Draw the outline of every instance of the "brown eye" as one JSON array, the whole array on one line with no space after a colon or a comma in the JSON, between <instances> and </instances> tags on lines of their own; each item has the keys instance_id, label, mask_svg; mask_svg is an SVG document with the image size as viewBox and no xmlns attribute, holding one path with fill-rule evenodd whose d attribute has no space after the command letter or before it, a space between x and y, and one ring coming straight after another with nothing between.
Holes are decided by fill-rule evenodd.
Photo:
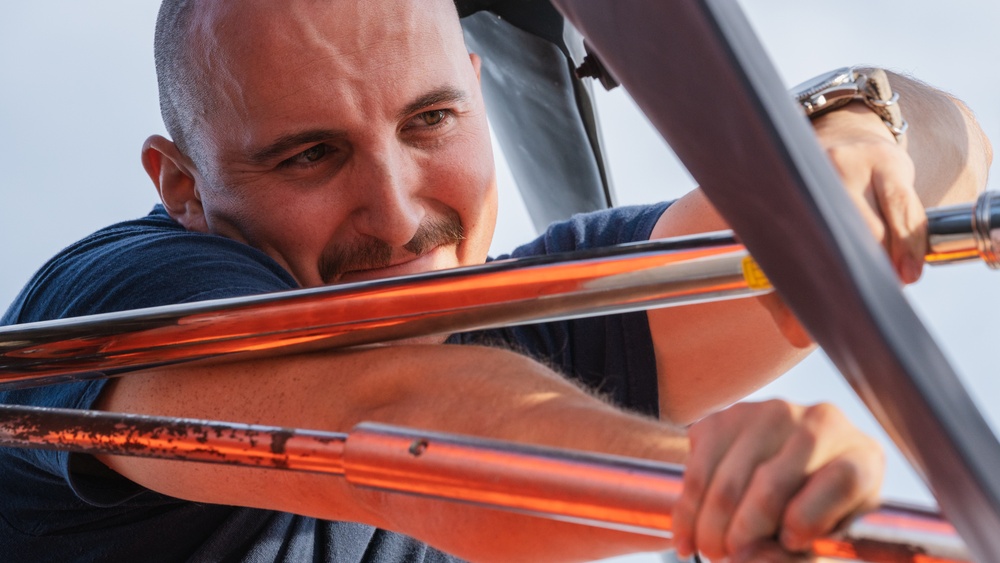
<instances>
[{"instance_id":1,"label":"brown eye","mask_svg":"<svg viewBox=\"0 0 1000 563\"><path fill-rule=\"evenodd\" d=\"M301 153L301 159L307 162L315 162L319 160L328 153L326 145L316 145L306 150Z\"/></svg>"},{"instance_id":2,"label":"brown eye","mask_svg":"<svg viewBox=\"0 0 1000 563\"><path fill-rule=\"evenodd\" d=\"M435 110L422 113L419 117L423 121L425 125L432 126L436 125L440 123L444 120L445 116L445 110Z\"/></svg>"}]
</instances>

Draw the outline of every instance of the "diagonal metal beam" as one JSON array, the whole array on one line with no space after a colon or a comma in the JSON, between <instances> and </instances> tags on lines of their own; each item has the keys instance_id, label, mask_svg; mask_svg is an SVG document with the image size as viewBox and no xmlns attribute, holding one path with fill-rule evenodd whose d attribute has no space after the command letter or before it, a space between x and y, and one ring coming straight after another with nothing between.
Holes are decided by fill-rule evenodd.
<instances>
[{"instance_id":1,"label":"diagonal metal beam","mask_svg":"<svg viewBox=\"0 0 1000 563\"><path fill-rule=\"evenodd\" d=\"M1000 446L941 352L902 295L884 253L870 236L805 120L789 100L781 81L738 6L729 0L556 0L555 4L581 32L667 141L768 274L781 294L927 482L942 507L980 560L995 560L1000 551Z\"/></svg>"}]
</instances>

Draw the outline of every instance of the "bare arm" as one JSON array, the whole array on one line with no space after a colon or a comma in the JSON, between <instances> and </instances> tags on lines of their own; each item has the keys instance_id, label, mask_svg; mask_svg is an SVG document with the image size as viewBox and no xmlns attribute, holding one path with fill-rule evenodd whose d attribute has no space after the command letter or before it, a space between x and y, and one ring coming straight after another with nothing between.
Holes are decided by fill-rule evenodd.
<instances>
[{"instance_id":1,"label":"bare arm","mask_svg":"<svg viewBox=\"0 0 1000 563\"><path fill-rule=\"evenodd\" d=\"M316 354L201 367L183 366L120 379L104 392L100 408L114 411L141 412L344 431L365 420L505 439L681 461L687 452L687 440L679 431L655 421L622 413L595 399L537 363L514 353L478 347L432 345L428 346L394 346L340 354ZM627 534L595 530L467 506L354 488L338 477L108 456L102 459L110 468L153 490L193 501L266 508L326 519L355 521L405 533L468 559L505 561L531 559L583 560L616 553L665 549L665 541Z\"/></svg>"},{"instance_id":2,"label":"bare arm","mask_svg":"<svg viewBox=\"0 0 1000 563\"><path fill-rule=\"evenodd\" d=\"M984 187L992 155L990 144L963 103L916 81L894 75L890 79L895 91L899 92L904 115L911 127L900 145L874 113L858 102L819 118L814 123L818 136L875 236L882 240L904 282L913 282L919 277L926 240L924 208L972 200ZM687 423L736 400L788 370L812 350L807 337L792 315L772 296L761 298L657 310L649 313L659 371L661 416L680 424ZM651 239L724 229L726 225L698 189L667 210L655 226Z\"/></svg>"},{"instance_id":3,"label":"bare arm","mask_svg":"<svg viewBox=\"0 0 1000 563\"><path fill-rule=\"evenodd\" d=\"M365 420L677 462L688 459L687 436L669 425L619 411L589 396L539 364L511 352L469 346L403 345L337 354L316 354L207 366L180 366L116 380L103 392L101 409L345 431ZM719 554L773 536L778 527L800 529L809 537L831 531L832 523L871 503L876 497L881 467L878 447L843 421L815 421L828 407L803 408L772 403L742 407L707 419L691 458L697 463L685 505L687 544ZM117 472L150 489L192 501L265 508L327 519L356 521L401 532L462 557L478 561L547 560L587 560L622 553L666 549L667 541L409 496L356 489L339 477L136 458L105 456L100 459ZM719 500L743 506L743 496L759 524L763 501L755 491L771 489L771 480L799 484L782 499L772 494L765 505L778 509L759 529L747 530ZM806 472L800 466L776 462L782 471L751 481L756 466L791 455L813 460ZM846 460L856 469L846 481L823 473L822 467ZM814 514L785 513L785 505L813 507ZM726 496L753 482L758 484L733 498Z\"/></svg>"}]
</instances>

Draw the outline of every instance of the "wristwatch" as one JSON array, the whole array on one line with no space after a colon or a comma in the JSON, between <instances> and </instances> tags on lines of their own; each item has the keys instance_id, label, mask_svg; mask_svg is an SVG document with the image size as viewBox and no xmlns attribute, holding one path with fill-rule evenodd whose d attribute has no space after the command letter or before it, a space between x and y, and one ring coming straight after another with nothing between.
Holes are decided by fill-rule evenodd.
<instances>
[{"instance_id":1,"label":"wristwatch","mask_svg":"<svg viewBox=\"0 0 1000 563\"><path fill-rule=\"evenodd\" d=\"M842 107L855 100L861 101L880 117L898 141L905 132L908 124L902 117L898 102L899 94L892 92L886 73L881 69L875 69L862 72L852 67L844 67L816 77L799 85L792 89L793 96L804 109L808 117L813 118L835 109Z\"/></svg>"}]
</instances>

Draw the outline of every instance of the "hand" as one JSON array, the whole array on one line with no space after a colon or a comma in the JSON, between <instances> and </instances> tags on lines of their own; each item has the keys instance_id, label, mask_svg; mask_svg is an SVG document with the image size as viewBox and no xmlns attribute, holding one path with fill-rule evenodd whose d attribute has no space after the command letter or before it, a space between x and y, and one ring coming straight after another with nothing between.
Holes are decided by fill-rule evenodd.
<instances>
[{"instance_id":1,"label":"hand","mask_svg":"<svg viewBox=\"0 0 1000 563\"><path fill-rule=\"evenodd\" d=\"M915 188L914 164L906 150L905 135L899 143L878 116L859 102L819 117L814 123L819 140L842 179L848 194L855 203L874 237L882 243L901 281L908 284L920 279L927 249L927 220L925 210ZM797 348L806 348L813 343L803 327L775 293L759 298L786 339Z\"/></svg>"},{"instance_id":2,"label":"hand","mask_svg":"<svg viewBox=\"0 0 1000 563\"><path fill-rule=\"evenodd\" d=\"M777 538L778 545L791 552L807 551L814 540L831 533L856 514L874 508L877 504L884 464L882 453L876 442L853 427L837 409L827 404L802 407L778 401L763 403L742 403L704 419L691 427L689 433L691 447L684 479L684 490L673 512L674 546L682 557L697 551L712 559L738 555L766 540Z\"/></svg>"},{"instance_id":3,"label":"hand","mask_svg":"<svg viewBox=\"0 0 1000 563\"><path fill-rule=\"evenodd\" d=\"M906 135L902 137L902 143L898 142L878 116L859 102L829 113L815 120L814 124L818 138L873 235L883 244L902 282L912 283L918 280L921 274L927 249L927 219L923 206L915 188L915 166L906 149Z\"/></svg>"}]
</instances>

